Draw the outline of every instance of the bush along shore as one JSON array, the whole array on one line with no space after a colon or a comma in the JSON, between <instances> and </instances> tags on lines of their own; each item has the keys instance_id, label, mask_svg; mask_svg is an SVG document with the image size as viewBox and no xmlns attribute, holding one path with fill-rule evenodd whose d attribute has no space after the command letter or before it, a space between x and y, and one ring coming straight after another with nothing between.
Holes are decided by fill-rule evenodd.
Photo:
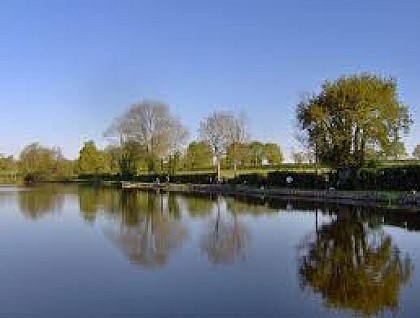
<instances>
[{"instance_id":1,"label":"bush along shore","mask_svg":"<svg viewBox=\"0 0 420 318\"><path fill-rule=\"evenodd\" d=\"M139 176L125 180L119 176L111 175L91 176L80 176L77 182L107 186L120 187L126 189L135 189L151 191L168 191L181 193L202 194L215 194L243 196L267 199L291 199L336 202L345 204L378 206L390 208L405 208L420 211L419 174L419 169L411 172L408 166L405 174L401 172L396 173L394 169L377 174L377 179L373 178L373 173L369 171L371 183L366 182L363 187L355 188L355 184L364 180L365 176L362 172L354 179L340 184L337 172L331 172L326 174L277 172L269 173L265 176L260 174L249 174L241 175L233 179L226 180L222 183L215 183L216 174L179 175L175 176L161 175L151 175ZM388 180L388 182L380 184L379 180ZM401 182L404 176L406 183ZM338 183L339 187L332 187Z\"/></svg>"},{"instance_id":2,"label":"bush along shore","mask_svg":"<svg viewBox=\"0 0 420 318\"><path fill-rule=\"evenodd\" d=\"M335 189L339 190L384 191L401 191L413 193L420 192L420 165L409 165L401 167L371 168L363 168L356 171L351 169L331 170L322 169L316 172L308 171L304 172L288 171L276 171L265 173L253 173L241 174L232 178L225 178L222 183L236 185L244 185L257 188L264 187L318 190ZM217 173L204 173L182 174L171 175L163 173L164 174L149 174L134 176L122 176L118 174L79 175L79 180L90 182L101 181L126 181L144 183L164 183L168 182L172 183L195 184L214 184L217 179Z\"/></svg>"}]
</instances>

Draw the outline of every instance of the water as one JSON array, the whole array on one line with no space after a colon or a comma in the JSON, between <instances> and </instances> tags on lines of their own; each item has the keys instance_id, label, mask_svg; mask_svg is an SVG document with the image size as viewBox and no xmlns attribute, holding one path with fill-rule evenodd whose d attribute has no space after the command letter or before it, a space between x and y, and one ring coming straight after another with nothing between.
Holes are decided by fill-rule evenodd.
<instances>
[{"instance_id":1,"label":"water","mask_svg":"<svg viewBox=\"0 0 420 318\"><path fill-rule=\"evenodd\" d=\"M112 189L97 189L85 186L46 186L34 188L0 187L0 312L1 316L23 314L42 317L176 316L199 317L225 316L234 317L328 317L377 316L418 317L419 309L420 276L416 273L420 259L420 217L413 213L395 212L373 209L286 201L272 202L226 198L158 194Z\"/></svg>"}]
</instances>

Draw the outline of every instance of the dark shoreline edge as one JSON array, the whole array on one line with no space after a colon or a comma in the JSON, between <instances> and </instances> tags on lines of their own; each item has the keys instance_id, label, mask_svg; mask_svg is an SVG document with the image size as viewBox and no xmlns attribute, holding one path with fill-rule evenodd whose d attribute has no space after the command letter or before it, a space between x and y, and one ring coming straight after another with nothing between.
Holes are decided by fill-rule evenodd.
<instances>
[{"instance_id":1,"label":"dark shoreline edge","mask_svg":"<svg viewBox=\"0 0 420 318\"><path fill-rule=\"evenodd\" d=\"M352 205L381 208L392 210L404 210L414 212L420 212L420 194L403 193L393 197L377 191L358 191L326 190L313 190L278 188L257 188L243 185L221 184L200 184L156 183L147 183L104 181L95 182L82 180L78 180L77 183L82 184L87 184L106 187L115 187L127 190L158 191L184 194L219 195L259 199L265 201L271 201L275 200L286 201L304 201L318 203L330 203L344 205Z\"/></svg>"}]
</instances>

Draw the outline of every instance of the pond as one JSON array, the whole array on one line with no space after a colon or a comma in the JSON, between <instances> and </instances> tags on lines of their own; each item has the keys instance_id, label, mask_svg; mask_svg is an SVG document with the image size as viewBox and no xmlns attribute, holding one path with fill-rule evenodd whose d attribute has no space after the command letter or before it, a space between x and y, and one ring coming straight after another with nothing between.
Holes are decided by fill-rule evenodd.
<instances>
[{"instance_id":1,"label":"pond","mask_svg":"<svg viewBox=\"0 0 420 318\"><path fill-rule=\"evenodd\" d=\"M139 316L158 317L175 315L201 317L224 316L235 317L334 317L369 316L416 317L420 309L420 276L416 271L420 264L420 216L412 212L283 200L266 202L261 199L180 195L84 186L47 185L33 188L0 187L0 314L5 315L27 314L43 317L80 317Z\"/></svg>"}]
</instances>

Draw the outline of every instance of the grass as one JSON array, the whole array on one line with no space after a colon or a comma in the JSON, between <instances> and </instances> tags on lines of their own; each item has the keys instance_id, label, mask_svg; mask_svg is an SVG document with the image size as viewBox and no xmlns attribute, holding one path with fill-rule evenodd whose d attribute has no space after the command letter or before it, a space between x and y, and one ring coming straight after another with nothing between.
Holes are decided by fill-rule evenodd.
<instances>
[{"instance_id":1,"label":"grass","mask_svg":"<svg viewBox=\"0 0 420 318\"><path fill-rule=\"evenodd\" d=\"M295 164L282 164L280 165L270 166L248 167L239 167L236 171L236 175L249 174L256 174L266 175L271 172L279 171L298 172L311 172L326 173L332 170L326 167L315 167L314 165L306 164L299 165ZM186 175L203 174L216 173L216 167L210 167L201 169L182 170L178 170L175 175ZM222 177L233 178L235 174L234 168L223 168L222 166L221 173ZM148 174L145 171L144 174Z\"/></svg>"}]
</instances>

